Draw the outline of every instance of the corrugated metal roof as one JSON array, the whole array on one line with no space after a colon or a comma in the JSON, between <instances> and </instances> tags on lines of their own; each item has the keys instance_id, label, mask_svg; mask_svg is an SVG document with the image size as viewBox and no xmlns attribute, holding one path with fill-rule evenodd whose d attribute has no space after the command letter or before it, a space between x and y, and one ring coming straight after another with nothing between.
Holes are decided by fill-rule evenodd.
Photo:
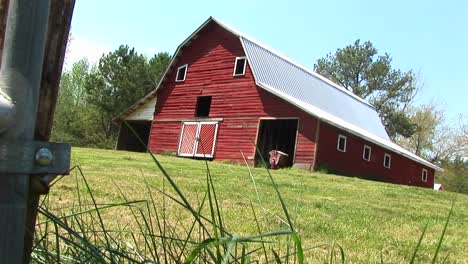
<instances>
[{"instance_id":1,"label":"corrugated metal roof","mask_svg":"<svg viewBox=\"0 0 468 264\"><path fill-rule=\"evenodd\" d=\"M279 56L254 42L244 38L241 38L248 60L250 66L256 80L261 87L267 86L302 102L313 106L338 118L360 127L384 139L389 140L388 136L377 113L373 107L350 95L342 89L338 88L323 80L307 70L302 68Z\"/></svg>"}]
</instances>

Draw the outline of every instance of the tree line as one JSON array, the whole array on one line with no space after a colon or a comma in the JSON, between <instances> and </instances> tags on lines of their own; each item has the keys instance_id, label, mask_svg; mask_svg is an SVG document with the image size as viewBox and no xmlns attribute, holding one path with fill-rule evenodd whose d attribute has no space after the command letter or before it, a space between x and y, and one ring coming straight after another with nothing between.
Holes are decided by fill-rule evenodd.
<instances>
[{"instance_id":1,"label":"tree line","mask_svg":"<svg viewBox=\"0 0 468 264\"><path fill-rule=\"evenodd\" d=\"M167 52L158 53L149 59L126 45L122 45L116 50L102 56L96 65L92 65L85 59L73 64L70 70L65 71L62 75L53 126L52 137L54 141L69 142L75 146L106 148L114 148L119 128L113 124L112 119L124 111L155 88L168 65L171 58Z\"/></svg>"},{"instance_id":2,"label":"tree line","mask_svg":"<svg viewBox=\"0 0 468 264\"><path fill-rule=\"evenodd\" d=\"M384 126L391 139L416 154L446 169L436 180L443 183L447 189L468 193L468 131L465 117L461 116L458 122L448 122L446 115L436 104L415 105L414 101L422 87L418 85L418 78L413 71L403 71L392 66L392 57L388 54L380 54L370 41L363 42L356 40L353 44L337 50L318 60L314 66L314 70L354 93L373 105L378 112ZM53 140L71 143L75 146L106 148L114 148L118 130L111 120L155 88L172 58L166 51L148 58L126 45L122 45L118 49L102 56L95 66L84 60L74 63L70 70L65 71L62 75L52 134Z\"/></svg>"}]
</instances>

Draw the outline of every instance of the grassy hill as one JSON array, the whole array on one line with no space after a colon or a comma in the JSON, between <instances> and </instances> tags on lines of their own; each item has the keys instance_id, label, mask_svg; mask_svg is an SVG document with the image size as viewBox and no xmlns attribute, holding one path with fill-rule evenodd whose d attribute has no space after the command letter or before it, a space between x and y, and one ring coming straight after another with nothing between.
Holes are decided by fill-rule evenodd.
<instances>
[{"instance_id":1,"label":"grassy hill","mask_svg":"<svg viewBox=\"0 0 468 264\"><path fill-rule=\"evenodd\" d=\"M298 169L285 169L271 172L280 190L302 240L303 247L306 251L306 263L322 263L328 258L329 250L326 246L314 248L319 245L337 243L343 248L348 263L380 263L381 258L387 263L408 263L425 225L429 224L418 253L417 263L424 263L432 260L453 200L456 200L453 212L439 256L441 261L446 255L451 263L465 263L468 259L468 196L413 187L395 185L327 174L314 173ZM225 228L232 233L246 236L258 234L257 225L249 201L253 202L260 229L264 232L285 228L285 218L278 199L265 170L261 168L252 168L252 177L246 166L219 162L208 162L217 197L221 205ZM154 163L149 154L79 148L74 148L72 154L72 165L80 165L98 205L122 202L124 196L129 200L150 200L145 181L155 189L160 189L177 196ZM165 156L156 156L192 204L198 205L207 189L205 161ZM62 179L52 188L47 203L50 211L58 214L77 205L77 200L84 197L77 197L77 187L83 194L87 191L75 172ZM136 230L137 226L128 210L110 208L102 211L102 217L108 229ZM191 216L159 194L153 198L159 204L165 203L167 218L174 217L175 226L183 225Z\"/></svg>"}]
</instances>

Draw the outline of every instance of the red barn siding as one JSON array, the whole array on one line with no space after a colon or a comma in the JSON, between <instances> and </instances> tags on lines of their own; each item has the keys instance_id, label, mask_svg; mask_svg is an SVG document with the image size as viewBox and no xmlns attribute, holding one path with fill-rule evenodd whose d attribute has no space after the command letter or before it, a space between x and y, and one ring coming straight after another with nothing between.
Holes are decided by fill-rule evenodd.
<instances>
[{"instance_id":1,"label":"red barn siding","mask_svg":"<svg viewBox=\"0 0 468 264\"><path fill-rule=\"evenodd\" d=\"M281 99L256 86L250 67L247 67L245 76L233 76L234 63L237 56L245 56L239 38L215 24L211 23L187 46L183 48L175 66L189 64L185 82L175 82L175 70L169 72L166 79L158 93L158 97L149 145L149 150L159 153L166 151L176 152L181 128L181 121L194 118L197 96L212 96L210 118L222 118L219 127L215 151L214 155L216 159L242 161L241 150L247 158L255 155L254 142L256 138L260 118L274 117L279 118L284 117L299 118L299 124L295 159L294 163L312 165L314 161L316 119Z\"/></svg>"},{"instance_id":2,"label":"red barn siding","mask_svg":"<svg viewBox=\"0 0 468 264\"><path fill-rule=\"evenodd\" d=\"M149 149L153 152L158 153L162 153L166 151L175 153L177 151L179 139L179 136L182 126L180 122L162 122L154 121L151 129L149 141Z\"/></svg>"},{"instance_id":3,"label":"red barn siding","mask_svg":"<svg viewBox=\"0 0 468 264\"><path fill-rule=\"evenodd\" d=\"M334 127L328 124L321 122L320 126L319 141L317 152L317 166L326 168L337 173L346 175L357 176L399 184L411 185L423 187L432 188L434 181L434 169L422 165L412 160L364 140L347 132ZM347 137L346 152L341 152L337 150L338 133ZM364 145L368 145L372 148L370 161L367 161L362 158ZM385 152L391 155L391 168L389 169L383 166ZM423 182L421 177L423 168L428 170L428 177L427 182Z\"/></svg>"}]
</instances>

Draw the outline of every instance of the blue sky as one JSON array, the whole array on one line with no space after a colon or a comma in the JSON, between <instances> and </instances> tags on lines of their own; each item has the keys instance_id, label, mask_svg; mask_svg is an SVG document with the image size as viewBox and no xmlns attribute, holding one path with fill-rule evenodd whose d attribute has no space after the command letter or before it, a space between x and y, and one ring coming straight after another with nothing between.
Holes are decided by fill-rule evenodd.
<instances>
[{"instance_id":1,"label":"blue sky","mask_svg":"<svg viewBox=\"0 0 468 264\"><path fill-rule=\"evenodd\" d=\"M449 118L455 118L459 113L468 116L468 1L408 1L395 0L389 1L293 1L254 1L152 1L136 0L132 1L116 0L77 0L72 23L72 44L67 55L67 66L82 57L87 57L92 61L96 61L102 53L114 50L121 44L126 44L149 56L157 52L168 51L171 55L180 43L211 15L262 42L304 65L311 68L316 61L327 54L352 43L357 39L370 40L381 53L389 53L393 59L393 67L405 70L412 70L417 73L423 86L417 104L434 102L447 112Z\"/></svg>"}]
</instances>

